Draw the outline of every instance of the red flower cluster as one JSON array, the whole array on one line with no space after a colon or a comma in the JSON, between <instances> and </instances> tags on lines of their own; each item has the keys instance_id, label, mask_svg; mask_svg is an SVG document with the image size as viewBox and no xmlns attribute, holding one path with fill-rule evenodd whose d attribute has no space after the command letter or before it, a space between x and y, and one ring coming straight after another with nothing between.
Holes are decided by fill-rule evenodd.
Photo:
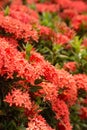
<instances>
[{"instance_id":1,"label":"red flower cluster","mask_svg":"<svg viewBox=\"0 0 87 130\"><path fill-rule=\"evenodd\" d=\"M30 120L32 121L29 121L28 126L29 127L25 130L55 130L53 129L49 126L41 115L36 115L35 117Z\"/></svg>"},{"instance_id":2,"label":"red flower cluster","mask_svg":"<svg viewBox=\"0 0 87 130\"><path fill-rule=\"evenodd\" d=\"M35 72L33 66L32 66L24 59L23 54L18 51L15 47L10 44L8 44L10 43L3 38L0 38L0 63L1 61L0 68L0 73L2 76L7 74L8 76L8 78L12 78L14 73L18 73L16 74L20 77L26 78L28 81L32 82L33 80L33 83L35 79L38 78L39 75Z\"/></svg>"},{"instance_id":3,"label":"red flower cluster","mask_svg":"<svg viewBox=\"0 0 87 130\"><path fill-rule=\"evenodd\" d=\"M66 71L73 72L75 72L77 67L76 68L76 63L74 62L67 62L69 63L65 63L63 67Z\"/></svg>"},{"instance_id":4,"label":"red flower cluster","mask_svg":"<svg viewBox=\"0 0 87 130\"><path fill-rule=\"evenodd\" d=\"M24 92L19 89L13 89L10 94L9 92L7 96L6 94L6 98L3 100L8 103L9 103L10 106L15 105L15 106L24 108L30 110L32 106L31 104L30 97L28 93L29 92Z\"/></svg>"},{"instance_id":5,"label":"red flower cluster","mask_svg":"<svg viewBox=\"0 0 87 130\"><path fill-rule=\"evenodd\" d=\"M87 107L81 107L79 111L79 115L81 119L87 119Z\"/></svg>"},{"instance_id":6,"label":"red flower cluster","mask_svg":"<svg viewBox=\"0 0 87 130\"><path fill-rule=\"evenodd\" d=\"M75 81L72 75L71 75L67 72L63 70L58 70L54 68L56 67L54 67L48 62L44 60L42 56L39 55L41 54L33 53L30 58L30 63L32 63L32 64L35 68L36 71L38 65L39 67L38 71L41 72L42 76L44 76L46 80L47 80L53 84L54 84L53 87L54 90L54 87L56 92L56 87L54 85L58 86L57 88L59 92L60 97L70 105L74 104L77 98L77 94L76 85ZM61 94L60 93L61 88L63 90ZM46 89L48 89L44 87L43 90ZM52 93L50 89L49 92L51 92ZM50 94L49 97L50 99ZM42 85L43 87L43 84Z\"/></svg>"},{"instance_id":7,"label":"red flower cluster","mask_svg":"<svg viewBox=\"0 0 87 130\"><path fill-rule=\"evenodd\" d=\"M86 91L87 91L87 75L85 74L76 74L78 75L74 75L74 78L76 82L77 89L80 90L78 89L82 89Z\"/></svg>"},{"instance_id":8,"label":"red flower cluster","mask_svg":"<svg viewBox=\"0 0 87 130\"><path fill-rule=\"evenodd\" d=\"M69 109L75 104L78 99L78 94L79 90L83 89L87 93L87 74L73 74L75 75L69 74L76 71L77 64L73 61L67 63L67 59L64 59L65 65L64 63L63 69L58 69L50 63L40 54L36 52L38 48L27 48L24 44L29 44L29 42L33 44L32 46L36 47L38 43L42 40L47 43L50 41L51 48L50 51L54 51L52 52L53 58L56 54L53 47L56 46L51 44L60 44L61 49L57 50L59 55L62 51L65 55L67 44L71 48L70 43L74 37L76 32L83 26L87 29L87 15L81 14L87 10L87 6L84 1L61 0L54 0L42 2L38 0L25 0L27 1L18 0L16 1L14 0L8 4L10 4L9 9L8 15L6 16L4 11L0 11L0 70L0 78L3 78L3 83L5 79L7 83L14 80L11 85L11 88L7 89L7 91L4 95L4 99L1 99L11 107L23 108L25 116L27 116L28 121L26 126L26 130L54 130L55 127L51 128L51 124L49 125L47 124L46 119L43 118L42 113L39 113L44 111L43 104L48 103L50 104L50 108L54 114L54 117L58 124L56 127L60 130L72 130L72 127L70 123L70 119L69 115L70 115ZM39 16L44 12L49 12L54 15L58 13L60 18L58 23L55 22L54 30L48 27L40 25L40 21ZM87 108L82 105L78 115L83 119L87 119ZM33 6L34 3L36 7L36 12L28 7ZM80 105L84 104L87 105L87 101L85 99L83 103L78 101ZM69 21L66 24L61 21L66 20L66 16ZM83 40L82 45L86 46L86 40ZM23 2L28 3L30 4L27 6L23 5ZM5 6L4 2L0 2L0 5ZM28 60L25 59L27 54L28 52ZM4 0L6 4L10 1ZM73 54L74 50L69 54ZM70 25L68 28L68 24ZM74 59L79 57L75 57ZM73 55L76 56L78 55ZM3 84L2 85L3 88Z\"/></svg>"},{"instance_id":9,"label":"red flower cluster","mask_svg":"<svg viewBox=\"0 0 87 130\"><path fill-rule=\"evenodd\" d=\"M34 40L37 41L38 39L38 35L37 31L33 30L31 25L27 24L29 25L27 25L23 23L18 20L11 18L13 17L8 16L4 17L4 16L0 14L1 21L0 22L0 28L5 30L7 34L8 32L10 34L16 39L20 39L18 40L24 39L25 43L26 42L30 40Z\"/></svg>"},{"instance_id":10,"label":"red flower cluster","mask_svg":"<svg viewBox=\"0 0 87 130\"><path fill-rule=\"evenodd\" d=\"M55 4L47 3L44 4L38 3L37 2L36 7L39 13L40 12L53 12L51 13L56 12L59 10L59 5Z\"/></svg>"},{"instance_id":11,"label":"red flower cluster","mask_svg":"<svg viewBox=\"0 0 87 130\"><path fill-rule=\"evenodd\" d=\"M70 124L69 116L69 112L67 106L63 100L57 99L53 101L52 104L52 108L54 112L55 110L56 116L56 117L59 121L58 128L59 126L59 130L62 130L61 127L65 130L71 130L72 128Z\"/></svg>"},{"instance_id":12,"label":"red flower cluster","mask_svg":"<svg viewBox=\"0 0 87 130\"><path fill-rule=\"evenodd\" d=\"M71 26L76 30L78 30L81 26L85 26L83 27L87 28L87 22L86 24L87 18L87 16L85 15L77 15L77 16L73 18L71 22Z\"/></svg>"}]
</instances>

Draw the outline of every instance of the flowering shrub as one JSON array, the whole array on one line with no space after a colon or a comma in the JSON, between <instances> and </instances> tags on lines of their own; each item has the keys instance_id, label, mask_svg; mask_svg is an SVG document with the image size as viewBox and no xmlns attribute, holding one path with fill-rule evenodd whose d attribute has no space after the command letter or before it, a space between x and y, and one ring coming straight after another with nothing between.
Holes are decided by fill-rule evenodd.
<instances>
[{"instance_id":1,"label":"flowering shrub","mask_svg":"<svg viewBox=\"0 0 87 130\"><path fill-rule=\"evenodd\" d=\"M0 2L0 130L64 130L87 130L87 42L87 3L85 0L35 0L3 0L3 2Z\"/></svg>"}]
</instances>

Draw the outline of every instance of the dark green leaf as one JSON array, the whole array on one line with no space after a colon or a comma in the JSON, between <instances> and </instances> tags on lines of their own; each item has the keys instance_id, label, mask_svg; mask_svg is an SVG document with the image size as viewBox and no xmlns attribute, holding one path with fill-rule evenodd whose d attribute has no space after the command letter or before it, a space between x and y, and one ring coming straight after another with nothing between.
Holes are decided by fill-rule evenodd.
<instances>
[{"instance_id":1,"label":"dark green leaf","mask_svg":"<svg viewBox=\"0 0 87 130\"><path fill-rule=\"evenodd\" d=\"M31 87L30 88L30 92L34 92L33 93L38 91L39 90L43 88L40 86L33 86Z\"/></svg>"},{"instance_id":2,"label":"dark green leaf","mask_svg":"<svg viewBox=\"0 0 87 130\"><path fill-rule=\"evenodd\" d=\"M18 130L26 130L26 129L23 124L19 127L18 126Z\"/></svg>"},{"instance_id":3,"label":"dark green leaf","mask_svg":"<svg viewBox=\"0 0 87 130\"><path fill-rule=\"evenodd\" d=\"M36 79L34 83L36 84L36 85L41 83L43 80L44 79Z\"/></svg>"}]
</instances>

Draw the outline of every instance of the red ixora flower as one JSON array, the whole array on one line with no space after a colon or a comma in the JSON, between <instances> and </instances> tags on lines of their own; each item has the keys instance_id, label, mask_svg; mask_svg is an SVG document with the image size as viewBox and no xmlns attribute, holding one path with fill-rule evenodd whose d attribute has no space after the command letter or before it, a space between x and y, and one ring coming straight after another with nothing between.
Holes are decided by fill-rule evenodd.
<instances>
[{"instance_id":1,"label":"red ixora flower","mask_svg":"<svg viewBox=\"0 0 87 130\"><path fill-rule=\"evenodd\" d=\"M38 70L38 73L40 71L42 75L43 77L44 75L45 80L46 80L55 85L56 87L57 85L58 94L59 92L60 97L70 105L74 104L77 98L77 90L76 83L72 75L70 74L66 71L62 69L63 70L58 70L52 65L47 61L44 60L43 56L42 56L38 53L32 52L30 58L30 62L35 69L36 70ZM62 90L63 90L61 94L60 91ZM39 66L39 69L36 67Z\"/></svg>"},{"instance_id":2,"label":"red ixora flower","mask_svg":"<svg viewBox=\"0 0 87 130\"><path fill-rule=\"evenodd\" d=\"M81 13L87 11L87 4L83 1L79 0L81 1L72 1L72 3L70 7L74 10L75 10L79 13Z\"/></svg>"},{"instance_id":3,"label":"red ixora flower","mask_svg":"<svg viewBox=\"0 0 87 130\"><path fill-rule=\"evenodd\" d=\"M55 98L57 99L53 100L52 105L52 109L55 113L57 120L59 121L58 126L59 130L72 130L72 127L70 123L69 115L69 111L67 106L64 101L59 99L60 98ZM64 129L59 129L62 127Z\"/></svg>"},{"instance_id":4,"label":"red ixora flower","mask_svg":"<svg viewBox=\"0 0 87 130\"><path fill-rule=\"evenodd\" d=\"M25 13L36 18L37 19L39 18L38 13L35 11L29 8L27 6L24 5L19 5L19 4L13 4L10 7L10 9L15 11L22 12L22 13ZM12 2L13 3L13 2Z\"/></svg>"},{"instance_id":5,"label":"red ixora flower","mask_svg":"<svg viewBox=\"0 0 87 130\"><path fill-rule=\"evenodd\" d=\"M56 25L58 29L60 33L61 31L61 35L62 34L66 36L71 40L73 37L74 39L75 33L75 31L69 27L63 22L61 23L56 24ZM65 16L65 15L64 14L64 16ZM68 44L69 44L69 43L68 42Z\"/></svg>"},{"instance_id":6,"label":"red ixora flower","mask_svg":"<svg viewBox=\"0 0 87 130\"><path fill-rule=\"evenodd\" d=\"M0 72L1 76L6 75L7 75L8 78L13 78L14 73L17 73L17 76L20 77L24 78L29 82L33 83L35 79L37 79L40 75L41 74L36 72L38 71L35 72L34 68L31 64L30 65L26 59L25 61L23 54L20 52L13 46L9 43L11 41L7 42L9 41L4 38L0 38L0 64L1 62L0 67Z\"/></svg>"},{"instance_id":7,"label":"red ixora flower","mask_svg":"<svg viewBox=\"0 0 87 130\"><path fill-rule=\"evenodd\" d=\"M65 62L63 68L67 71L71 72L75 72L77 67L76 66L76 62L67 62L66 64Z\"/></svg>"},{"instance_id":8,"label":"red ixora flower","mask_svg":"<svg viewBox=\"0 0 87 130\"><path fill-rule=\"evenodd\" d=\"M74 17L73 18L71 21L71 25L73 29L78 30L79 30L81 25L86 28L87 28L87 15L76 15L78 16Z\"/></svg>"},{"instance_id":9,"label":"red ixora flower","mask_svg":"<svg viewBox=\"0 0 87 130\"><path fill-rule=\"evenodd\" d=\"M71 40L65 35L60 33L58 33L57 35L56 33L55 42L56 44L65 45Z\"/></svg>"},{"instance_id":10,"label":"red ixora flower","mask_svg":"<svg viewBox=\"0 0 87 130\"><path fill-rule=\"evenodd\" d=\"M51 128L47 123L44 118L40 115L35 115L28 123L28 128L25 130L55 130Z\"/></svg>"},{"instance_id":11,"label":"red ixora flower","mask_svg":"<svg viewBox=\"0 0 87 130\"><path fill-rule=\"evenodd\" d=\"M75 10L69 9L65 9L65 11L64 9L62 13L60 13L60 16L64 19L69 19L70 20L74 17L78 15L77 11Z\"/></svg>"},{"instance_id":12,"label":"red ixora flower","mask_svg":"<svg viewBox=\"0 0 87 130\"><path fill-rule=\"evenodd\" d=\"M31 25L35 24L38 24L39 22L39 20L33 16L21 11L17 11L11 10L10 11L9 17L10 15L11 17L20 21L26 24L33 24Z\"/></svg>"},{"instance_id":13,"label":"red ixora flower","mask_svg":"<svg viewBox=\"0 0 87 130\"><path fill-rule=\"evenodd\" d=\"M74 75L74 78L76 82L77 89L80 90L78 89L82 89L86 91L87 91L87 75L85 74L78 74Z\"/></svg>"},{"instance_id":14,"label":"red ixora flower","mask_svg":"<svg viewBox=\"0 0 87 130\"><path fill-rule=\"evenodd\" d=\"M0 17L2 20L0 22L0 28L5 30L5 32L10 34L16 39L20 39L18 40L24 39L25 42L29 42L27 41L32 40L38 41L38 35L37 31L33 30L32 25L28 24L27 25L20 21L9 16L6 16L6 17L1 14L0 13Z\"/></svg>"},{"instance_id":15,"label":"red ixora flower","mask_svg":"<svg viewBox=\"0 0 87 130\"><path fill-rule=\"evenodd\" d=\"M57 86L51 83L47 82L43 82L39 84L39 85L43 88L34 94L36 95L44 98L44 100L47 100L51 102L56 98L57 98L58 94L58 91Z\"/></svg>"},{"instance_id":16,"label":"red ixora flower","mask_svg":"<svg viewBox=\"0 0 87 130\"><path fill-rule=\"evenodd\" d=\"M79 111L79 115L81 119L87 119L87 107L81 107Z\"/></svg>"},{"instance_id":17,"label":"red ixora flower","mask_svg":"<svg viewBox=\"0 0 87 130\"><path fill-rule=\"evenodd\" d=\"M27 91L25 92L24 92L19 89L15 89L15 87L12 91L11 89L11 93L8 93L5 98L4 101L5 102L9 103L10 106L13 106L14 105L18 107L22 107L26 109L30 110L32 106L30 99L30 97Z\"/></svg>"},{"instance_id":18,"label":"red ixora flower","mask_svg":"<svg viewBox=\"0 0 87 130\"><path fill-rule=\"evenodd\" d=\"M36 7L39 13L40 11L41 13L44 12L52 12L50 13L54 12L57 12L59 9L59 5L58 4L46 3L38 3L37 2Z\"/></svg>"}]
</instances>

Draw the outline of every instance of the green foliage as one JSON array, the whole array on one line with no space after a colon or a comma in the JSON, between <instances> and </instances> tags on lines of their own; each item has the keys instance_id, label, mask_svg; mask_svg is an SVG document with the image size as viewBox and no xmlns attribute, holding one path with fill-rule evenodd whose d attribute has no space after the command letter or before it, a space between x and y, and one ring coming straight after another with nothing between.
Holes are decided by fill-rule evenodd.
<instances>
[{"instance_id":1,"label":"green foliage","mask_svg":"<svg viewBox=\"0 0 87 130\"><path fill-rule=\"evenodd\" d=\"M34 81L35 85L39 84L44 80L42 79L37 79Z\"/></svg>"},{"instance_id":2,"label":"green foliage","mask_svg":"<svg viewBox=\"0 0 87 130\"><path fill-rule=\"evenodd\" d=\"M4 9L4 14L5 16L9 15L9 10L10 12L9 7L10 6L6 6L5 11Z\"/></svg>"},{"instance_id":3,"label":"green foliage","mask_svg":"<svg viewBox=\"0 0 87 130\"><path fill-rule=\"evenodd\" d=\"M51 0L38 0L40 3L43 3L49 1Z\"/></svg>"},{"instance_id":4,"label":"green foliage","mask_svg":"<svg viewBox=\"0 0 87 130\"><path fill-rule=\"evenodd\" d=\"M57 122L58 122L55 118L55 114L52 110L51 106L49 102L46 102L39 105L43 108L44 107L46 108L42 110L44 111L41 111L41 115L47 120L47 123L51 125L51 127L56 129Z\"/></svg>"},{"instance_id":5,"label":"green foliage","mask_svg":"<svg viewBox=\"0 0 87 130\"><path fill-rule=\"evenodd\" d=\"M8 93L9 92L10 92L13 87L13 84L17 81L21 79L22 78L17 78L15 74L14 79L7 79L7 81L5 77L0 77L0 130L10 130L8 129L13 130L21 130L19 129L21 126L21 124L24 124L25 125L27 121L27 119L24 113L24 110L22 108L18 108L14 106L10 106L6 103L4 101L5 97Z\"/></svg>"},{"instance_id":6,"label":"green foliage","mask_svg":"<svg viewBox=\"0 0 87 130\"><path fill-rule=\"evenodd\" d=\"M40 19L41 25L43 25L49 27L53 29L55 29L55 24L57 20L58 22L58 15L57 17L56 13L44 12L40 15Z\"/></svg>"},{"instance_id":7,"label":"green foliage","mask_svg":"<svg viewBox=\"0 0 87 130\"><path fill-rule=\"evenodd\" d=\"M31 44L27 43L26 46L24 46L26 52L26 56L25 59L28 60L29 60L30 54L31 49L32 51L33 46Z\"/></svg>"},{"instance_id":8,"label":"green foliage","mask_svg":"<svg viewBox=\"0 0 87 130\"><path fill-rule=\"evenodd\" d=\"M41 89L43 88L40 86L33 86L31 87L30 88L30 92L34 93L35 92L36 92Z\"/></svg>"},{"instance_id":9,"label":"green foliage","mask_svg":"<svg viewBox=\"0 0 87 130\"><path fill-rule=\"evenodd\" d=\"M27 0L22 0L22 2L25 6L27 4Z\"/></svg>"},{"instance_id":10,"label":"green foliage","mask_svg":"<svg viewBox=\"0 0 87 130\"><path fill-rule=\"evenodd\" d=\"M33 4L29 4L28 7L34 10L36 10L36 6L35 3L31 3Z\"/></svg>"},{"instance_id":11,"label":"green foliage","mask_svg":"<svg viewBox=\"0 0 87 130\"><path fill-rule=\"evenodd\" d=\"M79 111L81 107L82 106L78 105L78 103L76 104L70 108L70 114L71 112L70 117L73 128L73 130L86 130L87 128L87 121L85 120L81 120L83 119L79 118Z\"/></svg>"}]
</instances>

